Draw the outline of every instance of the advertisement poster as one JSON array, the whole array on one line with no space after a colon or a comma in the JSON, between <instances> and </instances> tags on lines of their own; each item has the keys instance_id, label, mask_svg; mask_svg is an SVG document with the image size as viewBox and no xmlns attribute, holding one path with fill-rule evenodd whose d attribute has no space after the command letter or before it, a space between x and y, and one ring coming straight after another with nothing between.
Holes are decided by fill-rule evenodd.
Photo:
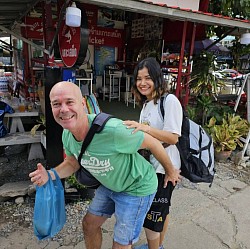
<instances>
[{"instance_id":1,"label":"advertisement poster","mask_svg":"<svg viewBox=\"0 0 250 249\"><path fill-rule=\"evenodd\" d=\"M103 75L103 70L104 72L105 65L113 65L115 61L115 48L111 47L106 47L102 46L104 47L96 47L95 52L95 60L94 62L96 70L96 75Z\"/></svg>"},{"instance_id":2,"label":"advertisement poster","mask_svg":"<svg viewBox=\"0 0 250 249\"><path fill-rule=\"evenodd\" d=\"M124 29L124 19L125 12L122 10L117 10L105 8L100 8L98 9L97 20L97 26L108 28L111 28Z\"/></svg>"}]
</instances>

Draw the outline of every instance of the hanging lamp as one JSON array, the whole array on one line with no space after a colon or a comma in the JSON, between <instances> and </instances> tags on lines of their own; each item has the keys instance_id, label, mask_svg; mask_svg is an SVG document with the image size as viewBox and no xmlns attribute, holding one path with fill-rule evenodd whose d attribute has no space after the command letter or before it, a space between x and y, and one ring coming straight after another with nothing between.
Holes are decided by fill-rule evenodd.
<instances>
[{"instance_id":1,"label":"hanging lamp","mask_svg":"<svg viewBox=\"0 0 250 249\"><path fill-rule=\"evenodd\" d=\"M250 44L250 34L248 30L247 31L247 32L241 35L240 42L240 43L245 45Z\"/></svg>"},{"instance_id":2,"label":"hanging lamp","mask_svg":"<svg viewBox=\"0 0 250 249\"><path fill-rule=\"evenodd\" d=\"M66 25L72 27L80 27L81 25L81 11L78 7L77 9L75 2L72 2L71 6L69 7L67 7L66 12Z\"/></svg>"}]
</instances>

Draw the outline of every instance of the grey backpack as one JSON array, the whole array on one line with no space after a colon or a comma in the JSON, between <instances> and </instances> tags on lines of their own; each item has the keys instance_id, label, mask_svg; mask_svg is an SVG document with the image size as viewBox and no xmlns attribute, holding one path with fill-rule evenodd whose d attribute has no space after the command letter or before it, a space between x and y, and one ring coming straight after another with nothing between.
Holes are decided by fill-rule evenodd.
<instances>
[{"instance_id":1,"label":"grey backpack","mask_svg":"<svg viewBox=\"0 0 250 249\"><path fill-rule=\"evenodd\" d=\"M212 183L214 178L215 171L214 164L214 148L212 138L201 126L189 119L184 109L183 110L183 116L181 136L178 141L176 145L180 154L181 160L181 175L188 179L192 182L197 183L201 182ZM168 94L166 94L161 97L159 106L159 113L163 121L165 115L164 104Z\"/></svg>"}]
</instances>

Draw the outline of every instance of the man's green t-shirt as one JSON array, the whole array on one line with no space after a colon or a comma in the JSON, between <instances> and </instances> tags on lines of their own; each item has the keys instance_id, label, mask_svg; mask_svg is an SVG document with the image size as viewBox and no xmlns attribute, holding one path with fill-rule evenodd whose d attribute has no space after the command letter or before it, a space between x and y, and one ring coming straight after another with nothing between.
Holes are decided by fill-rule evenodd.
<instances>
[{"instance_id":1,"label":"man's green t-shirt","mask_svg":"<svg viewBox=\"0 0 250 249\"><path fill-rule=\"evenodd\" d=\"M81 165L86 168L89 172L99 180L102 185L116 192L125 192L132 195L139 196L145 196L154 193L157 189L157 179L155 171L151 164L140 155L137 152L143 141L144 137L144 133L140 131L133 134L131 129L127 129L120 119L112 118L106 124L102 132L96 134L83 155L81 161ZM70 156L74 155L77 160L81 150L82 142L77 142L70 131L65 129L63 132L62 139L66 155ZM91 124L96 114L88 114L89 123Z\"/></svg>"}]
</instances>

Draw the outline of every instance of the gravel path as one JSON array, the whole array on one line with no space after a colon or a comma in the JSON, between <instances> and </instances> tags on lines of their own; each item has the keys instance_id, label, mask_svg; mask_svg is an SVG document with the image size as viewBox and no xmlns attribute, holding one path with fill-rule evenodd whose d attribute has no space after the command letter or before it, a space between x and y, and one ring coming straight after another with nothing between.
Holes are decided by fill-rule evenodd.
<instances>
[{"instance_id":1,"label":"gravel path","mask_svg":"<svg viewBox=\"0 0 250 249\"><path fill-rule=\"evenodd\" d=\"M29 180L29 176L28 178L29 173L33 171L36 167L37 163L40 162L44 165L46 165L46 160L40 160L40 159L28 161L28 150L27 145L13 145L15 146L10 146L5 149L6 150L5 157L4 155L5 161L2 163L0 163L0 186L8 182L24 181Z\"/></svg>"},{"instance_id":2,"label":"gravel path","mask_svg":"<svg viewBox=\"0 0 250 249\"><path fill-rule=\"evenodd\" d=\"M19 204L15 204L12 202L8 202L0 203L0 242L2 238L7 238L16 232L25 231L29 231L31 238L34 238L32 221L33 217L33 210L34 204L31 200L29 203ZM75 245L83 240L83 236L82 232L81 223L82 218L86 211L89 203L88 201L79 201L79 202L67 204L66 209L67 220L65 225L61 232L51 240L56 241L61 245Z\"/></svg>"},{"instance_id":3,"label":"gravel path","mask_svg":"<svg viewBox=\"0 0 250 249\"><path fill-rule=\"evenodd\" d=\"M34 197L29 197L27 196L23 204L15 204L14 200L15 199L0 203L0 241L3 241L7 244L0 242L0 249L12 248L16 248L13 241L18 237L19 239L21 235L29 237L31 241L35 241L33 233L32 222L33 217ZM73 202L71 201L66 204L67 220L66 224L60 233L52 239L56 244L55 249L59 246L74 246L83 240L81 221L84 214L85 214L89 204L89 201L78 200ZM5 168L5 172L8 176L8 178L0 179L0 181L7 180L9 181L28 180L28 173L32 171L35 168L38 161L35 160L28 162L26 153L20 153L9 157L9 162L0 165L0 169ZM230 161L223 163L216 163L216 174L227 179L237 179L250 185L250 167L242 167L236 166ZM189 184L190 186L195 185L187 180L185 180L180 185L185 185ZM43 241L40 248L46 248L46 241ZM36 248L31 245L29 248ZM47 162L43 161L44 165Z\"/></svg>"},{"instance_id":4,"label":"gravel path","mask_svg":"<svg viewBox=\"0 0 250 249\"><path fill-rule=\"evenodd\" d=\"M30 236L31 241L35 241L33 233L33 226L32 222L33 218L34 196L25 196L24 203L20 204L16 204L14 198L4 202L0 202L0 245L0 249L10 248L14 248L14 244L11 246L17 235L19 239L22 232L24 236ZM29 180L28 174L35 169L38 162L41 162L45 167L46 163L46 160L37 160L27 161L27 155L26 148L16 147L6 152L8 160L7 162L0 163L0 185L8 182L25 181ZM67 221L62 231L56 236L52 240L61 246L74 245L78 244L83 238L81 223L82 218L86 212L89 204L89 200L82 201L84 200L73 201L69 199L66 202L66 209ZM1 243L5 238L9 238L9 246L4 245ZM42 244L46 244L46 241L43 241ZM21 152L16 154L13 152ZM41 248L45 248L45 246L41 246Z\"/></svg>"}]
</instances>

